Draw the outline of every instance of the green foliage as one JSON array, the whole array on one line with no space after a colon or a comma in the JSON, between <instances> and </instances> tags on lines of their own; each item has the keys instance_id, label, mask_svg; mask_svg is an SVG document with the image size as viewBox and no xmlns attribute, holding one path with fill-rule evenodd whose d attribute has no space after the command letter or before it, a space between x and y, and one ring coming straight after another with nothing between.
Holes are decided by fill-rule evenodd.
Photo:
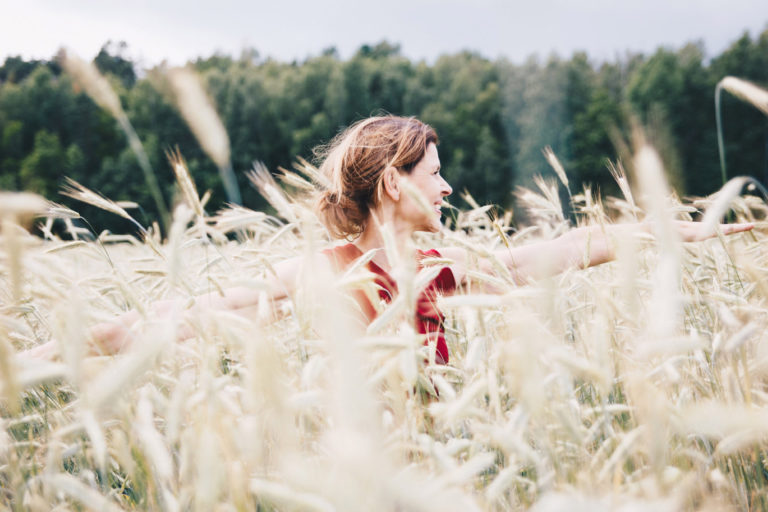
<instances>
[{"instance_id":1,"label":"green foliage","mask_svg":"<svg viewBox=\"0 0 768 512\"><path fill-rule=\"evenodd\" d=\"M768 30L753 40L746 34L710 62L700 47L691 44L677 50L662 48L651 56L633 55L598 66L583 53L516 64L503 59L493 61L471 52L442 56L433 63L412 61L402 55L399 46L386 42L363 46L350 58L342 61L334 47L301 62L285 63L261 58L255 49L244 50L239 58L218 54L194 61L230 135L232 160L247 206L262 208L267 206L242 176L257 159L271 169L290 167L297 156L312 158L312 148L328 141L343 127L359 119L382 112L419 117L435 127L441 140L440 153L444 172L458 194L466 190L480 202L512 207L514 186L530 186L534 175L553 176L540 151L550 145L565 167L574 193L587 184L608 194L618 193L605 163L618 158L614 138L628 139L632 118L645 124L664 157L672 182L680 194L704 195L718 189L719 173L712 97L715 84L726 74L768 85ZM117 200L131 198L147 208L147 221L157 216L126 141L112 118L98 108L63 74L57 60L29 62L10 56L0 68L0 189L31 188L57 201L69 202L56 195L65 174ZM201 191L211 190L210 210L218 208L226 198L215 165L208 159L173 106L160 67L139 78L123 43L107 42L93 61L111 80L157 174L163 192L169 200L173 193L173 175L164 157L166 150L179 146ZM764 180L768 129L762 113L726 95L722 106L730 174L749 174ZM97 229L119 229L120 221L100 212L90 219Z\"/></svg>"},{"instance_id":2,"label":"green foliage","mask_svg":"<svg viewBox=\"0 0 768 512\"><path fill-rule=\"evenodd\" d=\"M62 175L61 170L65 157L58 135L49 132L41 129L36 135L32 152L21 161L19 176L20 188L36 192L44 196L51 196L59 185L58 178Z\"/></svg>"},{"instance_id":3,"label":"green foliage","mask_svg":"<svg viewBox=\"0 0 768 512\"><path fill-rule=\"evenodd\" d=\"M756 176L764 184L768 178L768 130L765 116L751 106L725 93L722 98L723 127L729 176L742 175ZM768 85L768 29L755 42L746 34L720 55L712 60L711 67L716 81L727 75L736 76L764 86Z\"/></svg>"},{"instance_id":4,"label":"green foliage","mask_svg":"<svg viewBox=\"0 0 768 512\"><path fill-rule=\"evenodd\" d=\"M136 81L136 75L133 63L124 57L124 54L127 49L127 44L124 42L114 43L111 40L102 47L97 55L94 59L94 63L99 70L104 74L110 74L118 78L126 87L130 87L134 85Z\"/></svg>"},{"instance_id":5,"label":"green foliage","mask_svg":"<svg viewBox=\"0 0 768 512\"><path fill-rule=\"evenodd\" d=\"M1 68L0 66L0 83L6 82L15 83L21 82L35 70L39 67L47 67L53 74L57 75L61 73L61 68L56 61L44 61L36 60L26 61L19 56L8 56Z\"/></svg>"}]
</instances>

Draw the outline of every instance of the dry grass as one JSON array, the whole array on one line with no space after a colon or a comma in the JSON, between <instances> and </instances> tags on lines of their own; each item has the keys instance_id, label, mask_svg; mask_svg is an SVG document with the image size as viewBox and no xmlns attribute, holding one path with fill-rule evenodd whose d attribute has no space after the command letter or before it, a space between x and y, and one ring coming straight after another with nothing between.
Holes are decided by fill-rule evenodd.
<instances>
[{"instance_id":1,"label":"dry grass","mask_svg":"<svg viewBox=\"0 0 768 512\"><path fill-rule=\"evenodd\" d=\"M267 301L249 318L219 311L191 317L181 307L172 321L158 321L151 303L168 298L183 299L235 285L257 286L275 263L323 244L323 232L304 205L265 182L291 222L238 207L204 219L185 207L177 209L169 241L154 246L134 240L103 244L35 238L18 229L13 231L23 267L14 271L3 243L0 264L3 280L22 282L18 300L3 285L0 328L3 345L2 502L14 507L41 510L64 507L182 510L503 510L533 506L536 510L560 510L565 502L583 510L644 509L750 509L765 506L766 374L766 239L758 233L690 245L670 254L664 244L640 240L614 263L517 288L506 275L484 276L503 292L495 297L475 293L472 287L444 302L452 360L450 367L424 365L429 355L407 321L410 304L396 300L368 333L355 333L345 312L343 286L366 281L351 274L337 283L310 270L301 274L298 296L273 306L283 317L269 322ZM478 260L504 243L497 234L509 228L477 209L458 213L451 230L418 240L424 246L454 245L465 248ZM143 312L130 349L115 357L85 357L87 327L130 308ZM560 208L540 195L533 203L540 218L549 211L551 228L523 230L508 241L513 246L561 231ZM11 354L49 339L60 342L60 363L22 361ZM750 197L736 204L740 217L762 220L768 210ZM677 282L662 282L657 275L669 257L679 262ZM179 324L190 326L196 334L184 343L175 343ZM673 298L658 294L659 290L677 290ZM612 214L634 219L634 210Z\"/></svg>"}]
</instances>

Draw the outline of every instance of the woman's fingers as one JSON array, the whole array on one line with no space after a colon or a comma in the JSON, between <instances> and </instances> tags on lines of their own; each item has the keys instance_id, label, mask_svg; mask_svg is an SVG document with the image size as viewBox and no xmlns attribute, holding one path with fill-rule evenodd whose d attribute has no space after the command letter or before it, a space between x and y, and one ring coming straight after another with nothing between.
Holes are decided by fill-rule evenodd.
<instances>
[{"instance_id":1,"label":"woman's fingers","mask_svg":"<svg viewBox=\"0 0 768 512\"><path fill-rule=\"evenodd\" d=\"M677 230L683 241L688 242L700 241L715 237L717 233L714 225L708 227L705 223L688 221L676 221ZM719 224L719 231L724 235L728 235L751 230L755 227L754 223L749 222L745 223Z\"/></svg>"},{"instance_id":2,"label":"woman's fingers","mask_svg":"<svg viewBox=\"0 0 768 512\"><path fill-rule=\"evenodd\" d=\"M720 226L723 233L727 235L752 230L754 227L754 223L748 223L722 224Z\"/></svg>"},{"instance_id":3,"label":"woman's fingers","mask_svg":"<svg viewBox=\"0 0 768 512\"><path fill-rule=\"evenodd\" d=\"M732 224L719 224L719 231L724 235L729 235L754 229L754 223L734 223ZM713 229L707 233L699 232L697 238L699 240L705 240L716 236L716 231Z\"/></svg>"}]
</instances>

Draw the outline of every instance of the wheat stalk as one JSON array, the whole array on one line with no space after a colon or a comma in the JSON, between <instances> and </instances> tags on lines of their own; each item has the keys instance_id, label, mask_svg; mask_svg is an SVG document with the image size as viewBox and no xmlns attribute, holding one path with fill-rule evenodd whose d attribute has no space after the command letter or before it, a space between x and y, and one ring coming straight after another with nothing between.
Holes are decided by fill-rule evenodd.
<instances>
[{"instance_id":1,"label":"wheat stalk","mask_svg":"<svg viewBox=\"0 0 768 512\"><path fill-rule=\"evenodd\" d=\"M183 117L203 149L217 165L226 191L228 200L234 204L241 204L241 198L239 188L232 167L230 159L230 144L228 135L222 122L196 74L188 68L175 68L168 71L168 78L176 100L176 104Z\"/></svg>"},{"instance_id":2,"label":"wheat stalk","mask_svg":"<svg viewBox=\"0 0 768 512\"><path fill-rule=\"evenodd\" d=\"M138 137L122 107L118 97L106 79L98 71L94 65L81 59L70 51L62 50L63 57L62 62L65 69L96 103L111 114L115 119L127 138L131 148L136 155L148 187L157 207L162 221L167 225L168 221L168 210L148 158Z\"/></svg>"},{"instance_id":3,"label":"wheat stalk","mask_svg":"<svg viewBox=\"0 0 768 512\"><path fill-rule=\"evenodd\" d=\"M716 123L718 138L718 145L723 185L726 184L727 178L725 158L726 158L723 136L721 109L721 91L726 90L735 96L751 104L759 110L768 115L768 91L757 86L745 80L736 77L726 76L717 85L715 89L715 99Z\"/></svg>"}]
</instances>

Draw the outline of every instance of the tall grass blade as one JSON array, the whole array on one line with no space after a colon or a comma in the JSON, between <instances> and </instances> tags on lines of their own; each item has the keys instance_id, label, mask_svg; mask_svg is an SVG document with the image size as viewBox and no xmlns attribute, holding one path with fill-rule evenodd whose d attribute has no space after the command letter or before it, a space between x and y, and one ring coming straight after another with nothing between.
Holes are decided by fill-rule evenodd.
<instances>
[{"instance_id":1,"label":"tall grass blade","mask_svg":"<svg viewBox=\"0 0 768 512\"><path fill-rule=\"evenodd\" d=\"M242 204L241 196L238 184L232 168L230 157L230 142L225 128L198 76L190 68L174 68L168 72L168 77L175 95L177 107L203 149L216 164L218 168L229 201L234 204Z\"/></svg>"},{"instance_id":2,"label":"tall grass blade","mask_svg":"<svg viewBox=\"0 0 768 512\"><path fill-rule=\"evenodd\" d=\"M144 173L144 177L164 225L167 227L169 220L169 213L153 170L142 144L121 105L119 98L105 77L101 75L94 65L81 59L70 51L64 49L62 62L65 69L96 103L114 117L127 138L130 146L137 158L140 167Z\"/></svg>"}]
</instances>

